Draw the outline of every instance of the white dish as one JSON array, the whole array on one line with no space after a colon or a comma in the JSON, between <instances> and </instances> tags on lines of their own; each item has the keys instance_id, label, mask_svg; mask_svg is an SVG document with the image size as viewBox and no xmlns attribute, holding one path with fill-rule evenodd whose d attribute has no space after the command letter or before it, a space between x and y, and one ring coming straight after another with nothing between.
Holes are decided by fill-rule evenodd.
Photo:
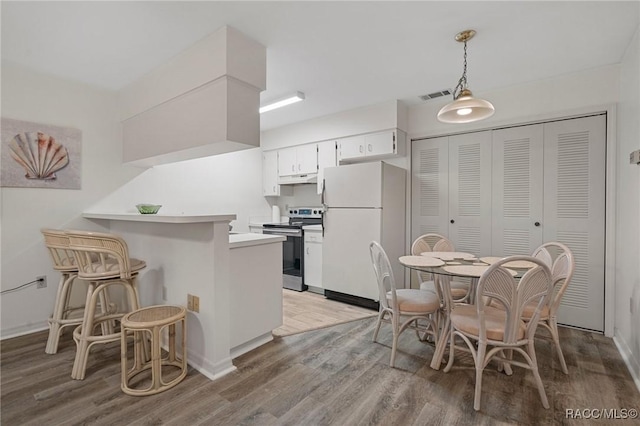
<instances>
[{"instance_id":1,"label":"white dish","mask_svg":"<svg viewBox=\"0 0 640 426\"><path fill-rule=\"evenodd\" d=\"M422 267L436 267L444 265L443 261L439 259L431 257L417 256L403 256L399 258L400 263L407 266Z\"/></svg>"},{"instance_id":2,"label":"white dish","mask_svg":"<svg viewBox=\"0 0 640 426\"><path fill-rule=\"evenodd\" d=\"M447 266L443 267L444 271L457 275L473 277L480 277L489 267L489 265L482 266L470 265L456 265L454 266ZM509 269L507 269L513 276L517 276L517 272Z\"/></svg>"},{"instance_id":3,"label":"white dish","mask_svg":"<svg viewBox=\"0 0 640 426\"><path fill-rule=\"evenodd\" d=\"M420 255L427 257L433 257L438 258L445 261L462 260L469 260L477 258L473 254L462 252L424 252Z\"/></svg>"},{"instance_id":4,"label":"white dish","mask_svg":"<svg viewBox=\"0 0 640 426\"><path fill-rule=\"evenodd\" d=\"M538 265L534 263L529 261L520 260L516 261L512 261L503 265L508 268L525 269L529 269ZM503 258L497 257L483 257L479 259L486 264L492 265Z\"/></svg>"}]
</instances>

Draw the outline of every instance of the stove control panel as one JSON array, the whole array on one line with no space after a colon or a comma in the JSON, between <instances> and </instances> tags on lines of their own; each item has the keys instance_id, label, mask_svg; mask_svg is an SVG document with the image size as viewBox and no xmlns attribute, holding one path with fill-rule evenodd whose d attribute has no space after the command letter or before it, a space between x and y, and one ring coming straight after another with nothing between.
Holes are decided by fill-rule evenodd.
<instances>
[{"instance_id":1,"label":"stove control panel","mask_svg":"<svg viewBox=\"0 0 640 426\"><path fill-rule=\"evenodd\" d=\"M291 207L289 210L289 218L321 218L324 211L324 208L321 206L316 206L314 207Z\"/></svg>"}]
</instances>

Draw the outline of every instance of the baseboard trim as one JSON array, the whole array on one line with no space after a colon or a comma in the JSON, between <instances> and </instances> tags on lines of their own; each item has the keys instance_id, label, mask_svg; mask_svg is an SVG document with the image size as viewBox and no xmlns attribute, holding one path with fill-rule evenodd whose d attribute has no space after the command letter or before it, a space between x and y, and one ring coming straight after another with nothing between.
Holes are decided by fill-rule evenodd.
<instances>
[{"instance_id":1,"label":"baseboard trim","mask_svg":"<svg viewBox=\"0 0 640 426\"><path fill-rule=\"evenodd\" d=\"M230 373L237 369L232 363L231 357L218 361L217 363L213 364L198 354L189 353L188 349L187 362L191 367L213 381Z\"/></svg>"},{"instance_id":2,"label":"baseboard trim","mask_svg":"<svg viewBox=\"0 0 640 426\"><path fill-rule=\"evenodd\" d=\"M46 330L50 329L49 328L48 322L40 323L30 324L13 327L6 329L1 330L0 342L2 340L9 339L26 335Z\"/></svg>"},{"instance_id":3,"label":"baseboard trim","mask_svg":"<svg viewBox=\"0 0 640 426\"><path fill-rule=\"evenodd\" d=\"M614 335L613 340L629 371L639 392L640 390L640 363L635 359L631 350L626 341L618 335Z\"/></svg>"}]
</instances>

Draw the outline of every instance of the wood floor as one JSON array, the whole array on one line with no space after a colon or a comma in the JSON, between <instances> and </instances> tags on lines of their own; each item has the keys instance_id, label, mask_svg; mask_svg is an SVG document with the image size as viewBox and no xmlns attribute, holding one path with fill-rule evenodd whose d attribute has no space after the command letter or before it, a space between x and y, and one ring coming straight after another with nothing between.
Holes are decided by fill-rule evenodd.
<instances>
[{"instance_id":1,"label":"wood floor","mask_svg":"<svg viewBox=\"0 0 640 426\"><path fill-rule=\"evenodd\" d=\"M328 299L321 295L307 291L303 292L299 292L287 289L283 289L283 325L273 331L274 336L286 336L355 320L370 317L377 315L377 311L351 305Z\"/></svg>"},{"instance_id":2,"label":"wood floor","mask_svg":"<svg viewBox=\"0 0 640 426\"><path fill-rule=\"evenodd\" d=\"M383 326L379 343L371 343L374 319L370 318L280 338L234 360L238 370L214 382L191 369L185 380L169 391L149 397L133 397L123 394L119 387L119 345L115 343L92 349L85 381L75 381L70 378L75 346L69 332L64 335L58 355L44 354L47 333L42 332L3 341L1 345L1 421L3 425L293 425L379 425L526 424L582 424L565 418L565 409L618 408L640 408L640 395L611 339L598 335L565 328L560 329L570 375L564 375L555 359L551 344L543 339L536 344L541 374L551 406L547 411L542 406L530 373L517 367L509 378L489 365L483 380L482 411L473 411L474 374L470 358L456 359L456 367L449 374L429 368L433 346L419 342L410 331L401 336L396 369L388 367L391 338L388 325ZM634 424L619 419L615 424Z\"/></svg>"}]
</instances>

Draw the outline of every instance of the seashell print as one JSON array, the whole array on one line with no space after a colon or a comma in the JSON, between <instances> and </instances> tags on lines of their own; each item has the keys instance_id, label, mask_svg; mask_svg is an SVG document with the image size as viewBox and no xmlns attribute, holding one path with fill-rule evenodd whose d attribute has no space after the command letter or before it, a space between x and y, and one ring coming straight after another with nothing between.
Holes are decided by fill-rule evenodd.
<instances>
[{"instance_id":1,"label":"seashell print","mask_svg":"<svg viewBox=\"0 0 640 426\"><path fill-rule=\"evenodd\" d=\"M25 169L26 173L25 177L29 179L38 179L47 180L56 179L55 172L65 167L69 162L69 158L67 150L64 146L56 142L53 137L41 132L27 132L18 134L9 142L10 156Z\"/></svg>"}]
</instances>

